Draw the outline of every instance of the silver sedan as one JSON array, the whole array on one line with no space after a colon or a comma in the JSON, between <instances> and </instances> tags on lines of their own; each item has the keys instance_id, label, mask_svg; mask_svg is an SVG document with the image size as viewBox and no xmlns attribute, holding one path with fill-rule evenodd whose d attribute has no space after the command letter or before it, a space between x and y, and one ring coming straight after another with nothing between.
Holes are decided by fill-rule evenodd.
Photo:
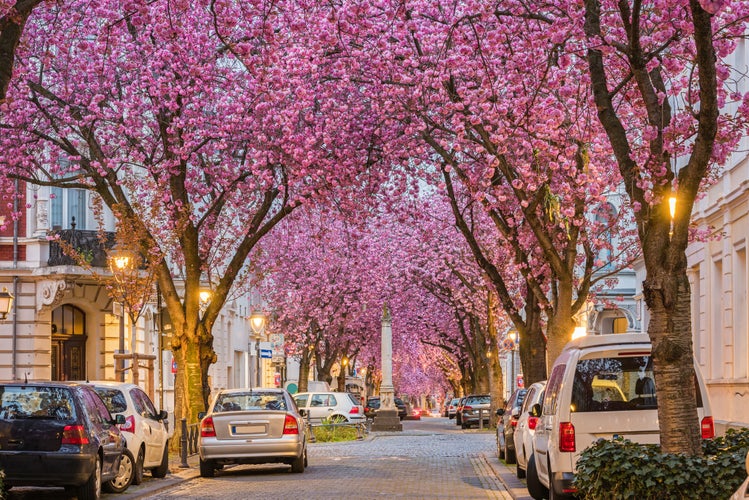
<instances>
[{"instance_id":1,"label":"silver sedan","mask_svg":"<svg viewBox=\"0 0 749 500\"><path fill-rule=\"evenodd\" d=\"M231 389L218 391L207 413L201 420L199 448L200 462L200 473L202 477L213 477L216 470L225 465L234 464L286 463L291 466L291 472L302 473L307 465L307 443L308 429L305 419L301 416L295 403L286 390L273 388L256 388L252 389Z\"/></svg>"}]
</instances>

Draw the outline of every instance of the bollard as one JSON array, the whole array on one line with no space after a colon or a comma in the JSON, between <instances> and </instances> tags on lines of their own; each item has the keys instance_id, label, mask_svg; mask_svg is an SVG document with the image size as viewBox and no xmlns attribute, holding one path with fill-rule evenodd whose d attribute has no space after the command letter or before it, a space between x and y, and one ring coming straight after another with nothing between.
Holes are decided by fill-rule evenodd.
<instances>
[{"instance_id":1,"label":"bollard","mask_svg":"<svg viewBox=\"0 0 749 500\"><path fill-rule=\"evenodd\" d=\"M483 409L479 409L479 424L478 426L479 430L483 430Z\"/></svg>"},{"instance_id":2,"label":"bollard","mask_svg":"<svg viewBox=\"0 0 749 500\"><path fill-rule=\"evenodd\" d=\"M314 432L314 430L311 423L311 419L308 411L305 416L307 421L307 425L309 432L310 436L310 440L311 444L316 442L316 438Z\"/></svg>"},{"instance_id":3,"label":"bollard","mask_svg":"<svg viewBox=\"0 0 749 500\"><path fill-rule=\"evenodd\" d=\"M187 448L188 444L187 427L187 419L182 417L181 422L181 434L180 443L181 461L180 468L189 468L189 464L187 462Z\"/></svg>"}]
</instances>

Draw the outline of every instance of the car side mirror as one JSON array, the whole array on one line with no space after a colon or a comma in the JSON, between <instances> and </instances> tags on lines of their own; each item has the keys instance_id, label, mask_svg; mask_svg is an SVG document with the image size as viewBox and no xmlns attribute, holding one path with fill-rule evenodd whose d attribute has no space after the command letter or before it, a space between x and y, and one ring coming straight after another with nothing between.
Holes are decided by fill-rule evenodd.
<instances>
[{"instance_id":1,"label":"car side mirror","mask_svg":"<svg viewBox=\"0 0 749 500\"><path fill-rule=\"evenodd\" d=\"M536 417L540 417L541 415L541 406L538 402L531 407L530 412L529 412L531 416Z\"/></svg>"},{"instance_id":2,"label":"car side mirror","mask_svg":"<svg viewBox=\"0 0 749 500\"><path fill-rule=\"evenodd\" d=\"M505 412L505 409L503 408L498 408L496 411L496 415L499 416L503 416Z\"/></svg>"},{"instance_id":3,"label":"car side mirror","mask_svg":"<svg viewBox=\"0 0 749 500\"><path fill-rule=\"evenodd\" d=\"M156 419L162 421L167 419L168 417L168 413L166 410L162 410L157 414Z\"/></svg>"},{"instance_id":4,"label":"car side mirror","mask_svg":"<svg viewBox=\"0 0 749 500\"><path fill-rule=\"evenodd\" d=\"M114 417L114 419L112 421L113 424L125 424L126 422L126 418L124 415L120 414L116 414Z\"/></svg>"},{"instance_id":5,"label":"car side mirror","mask_svg":"<svg viewBox=\"0 0 749 500\"><path fill-rule=\"evenodd\" d=\"M199 412L198 415L198 420L202 420L205 417L206 413L207 412Z\"/></svg>"},{"instance_id":6,"label":"car side mirror","mask_svg":"<svg viewBox=\"0 0 749 500\"><path fill-rule=\"evenodd\" d=\"M299 414L304 417L308 416L307 415L307 410L303 408L300 408L299 410Z\"/></svg>"}]
</instances>

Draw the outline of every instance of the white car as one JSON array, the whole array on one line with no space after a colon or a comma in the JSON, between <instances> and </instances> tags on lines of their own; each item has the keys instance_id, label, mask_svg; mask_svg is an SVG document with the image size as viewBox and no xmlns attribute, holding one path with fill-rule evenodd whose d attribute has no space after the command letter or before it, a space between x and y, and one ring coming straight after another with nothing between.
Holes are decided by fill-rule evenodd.
<instances>
[{"instance_id":1,"label":"white car","mask_svg":"<svg viewBox=\"0 0 749 500\"><path fill-rule=\"evenodd\" d=\"M302 414L306 417L313 423L318 423L325 419L331 422L336 422L361 423L366 421L364 408L353 394L345 392L307 392L294 394L293 397Z\"/></svg>"},{"instance_id":2,"label":"white car","mask_svg":"<svg viewBox=\"0 0 749 500\"><path fill-rule=\"evenodd\" d=\"M659 442L660 436L656 388L653 382L650 338L645 334L610 334L580 337L569 342L555 361L550 373L542 404L533 406L531 411L540 416L533 439L535 466L540 484L548 490L548 498L553 499L569 497L577 492L574 483L576 463L583 450L599 439L613 439L616 435L641 444L654 444ZM696 407L703 439L714 438L714 423L707 392L699 367L695 366ZM544 498L540 495L533 498Z\"/></svg>"},{"instance_id":3,"label":"white car","mask_svg":"<svg viewBox=\"0 0 749 500\"><path fill-rule=\"evenodd\" d=\"M166 425L167 411L157 411L149 396L138 386L134 384L110 381L92 381L87 383L93 387L103 400L113 416L120 414L125 417L125 423L120 425L120 430L126 441L127 447L134 459L134 463L129 463L132 459L124 455L121 461L121 475L132 474L132 484L141 484L145 470L150 470L153 477L164 478L168 471L168 449L169 433ZM114 482L120 481L124 484L126 477L118 477Z\"/></svg>"},{"instance_id":4,"label":"white car","mask_svg":"<svg viewBox=\"0 0 749 500\"><path fill-rule=\"evenodd\" d=\"M530 415L531 408L542 401L545 387L546 381L532 383L528 389L521 407L519 416L513 437L515 447L516 465L516 474L518 478L525 478L528 473L528 462L533 456L533 436L540 417ZM537 478L529 478L528 483L534 480L537 481ZM531 474L535 474L535 470L531 470Z\"/></svg>"}]
</instances>

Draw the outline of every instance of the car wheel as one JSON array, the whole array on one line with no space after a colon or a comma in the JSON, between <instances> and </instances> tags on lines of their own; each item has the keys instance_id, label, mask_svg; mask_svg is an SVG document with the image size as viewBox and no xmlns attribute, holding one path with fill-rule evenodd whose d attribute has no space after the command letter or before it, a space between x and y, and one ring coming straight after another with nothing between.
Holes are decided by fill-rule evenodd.
<instances>
[{"instance_id":1,"label":"car wheel","mask_svg":"<svg viewBox=\"0 0 749 500\"><path fill-rule=\"evenodd\" d=\"M504 450L505 460L506 464L515 464L516 462L516 458L514 450L510 450L508 447L508 441L506 437L505 441Z\"/></svg>"},{"instance_id":2,"label":"car wheel","mask_svg":"<svg viewBox=\"0 0 749 500\"><path fill-rule=\"evenodd\" d=\"M291 473L303 473L305 469L306 457L306 448L300 456L294 459L291 464Z\"/></svg>"},{"instance_id":3,"label":"car wheel","mask_svg":"<svg viewBox=\"0 0 749 500\"><path fill-rule=\"evenodd\" d=\"M102 485L101 476L101 459L97 453L93 471L86 483L77 488L76 495L79 500L98 500L101 495L101 489Z\"/></svg>"},{"instance_id":4,"label":"car wheel","mask_svg":"<svg viewBox=\"0 0 749 500\"><path fill-rule=\"evenodd\" d=\"M103 484L103 489L110 493L122 493L132 484L134 477L134 460L131 452L126 447L120 460L119 471L117 475L114 479L108 481Z\"/></svg>"},{"instance_id":5,"label":"car wheel","mask_svg":"<svg viewBox=\"0 0 749 500\"><path fill-rule=\"evenodd\" d=\"M497 447L497 454L500 459L504 459L504 449L500 441L500 437L498 432L496 441Z\"/></svg>"},{"instance_id":6,"label":"car wheel","mask_svg":"<svg viewBox=\"0 0 749 500\"><path fill-rule=\"evenodd\" d=\"M134 474L132 484L137 485L141 484L143 480L144 468L143 469L145 453L144 445L139 448L137 459L135 461Z\"/></svg>"},{"instance_id":7,"label":"car wheel","mask_svg":"<svg viewBox=\"0 0 749 500\"><path fill-rule=\"evenodd\" d=\"M169 458L168 454L169 444L168 440L165 444L160 465L152 469L152 476L155 478L164 478L168 472L169 468Z\"/></svg>"},{"instance_id":8,"label":"car wheel","mask_svg":"<svg viewBox=\"0 0 749 500\"><path fill-rule=\"evenodd\" d=\"M529 493L536 500L542 500L546 498L549 492L540 482L537 473L534 455L532 455L528 458L526 475L527 477L526 482Z\"/></svg>"},{"instance_id":9,"label":"car wheel","mask_svg":"<svg viewBox=\"0 0 749 500\"><path fill-rule=\"evenodd\" d=\"M517 464L516 465L516 477L520 479L524 479L526 476L526 471L520 467L519 463ZM526 466L527 468L527 463Z\"/></svg>"},{"instance_id":10,"label":"car wheel","mask_svg":"<svg viewBox=\"0 0 749 500\"><path fill-rule=\"evenodd\" d=\"M206 460L200 459L200 473L201 477L210 478L215 477L215 466L211 460Z\"/></svg>"}]
</instances>

